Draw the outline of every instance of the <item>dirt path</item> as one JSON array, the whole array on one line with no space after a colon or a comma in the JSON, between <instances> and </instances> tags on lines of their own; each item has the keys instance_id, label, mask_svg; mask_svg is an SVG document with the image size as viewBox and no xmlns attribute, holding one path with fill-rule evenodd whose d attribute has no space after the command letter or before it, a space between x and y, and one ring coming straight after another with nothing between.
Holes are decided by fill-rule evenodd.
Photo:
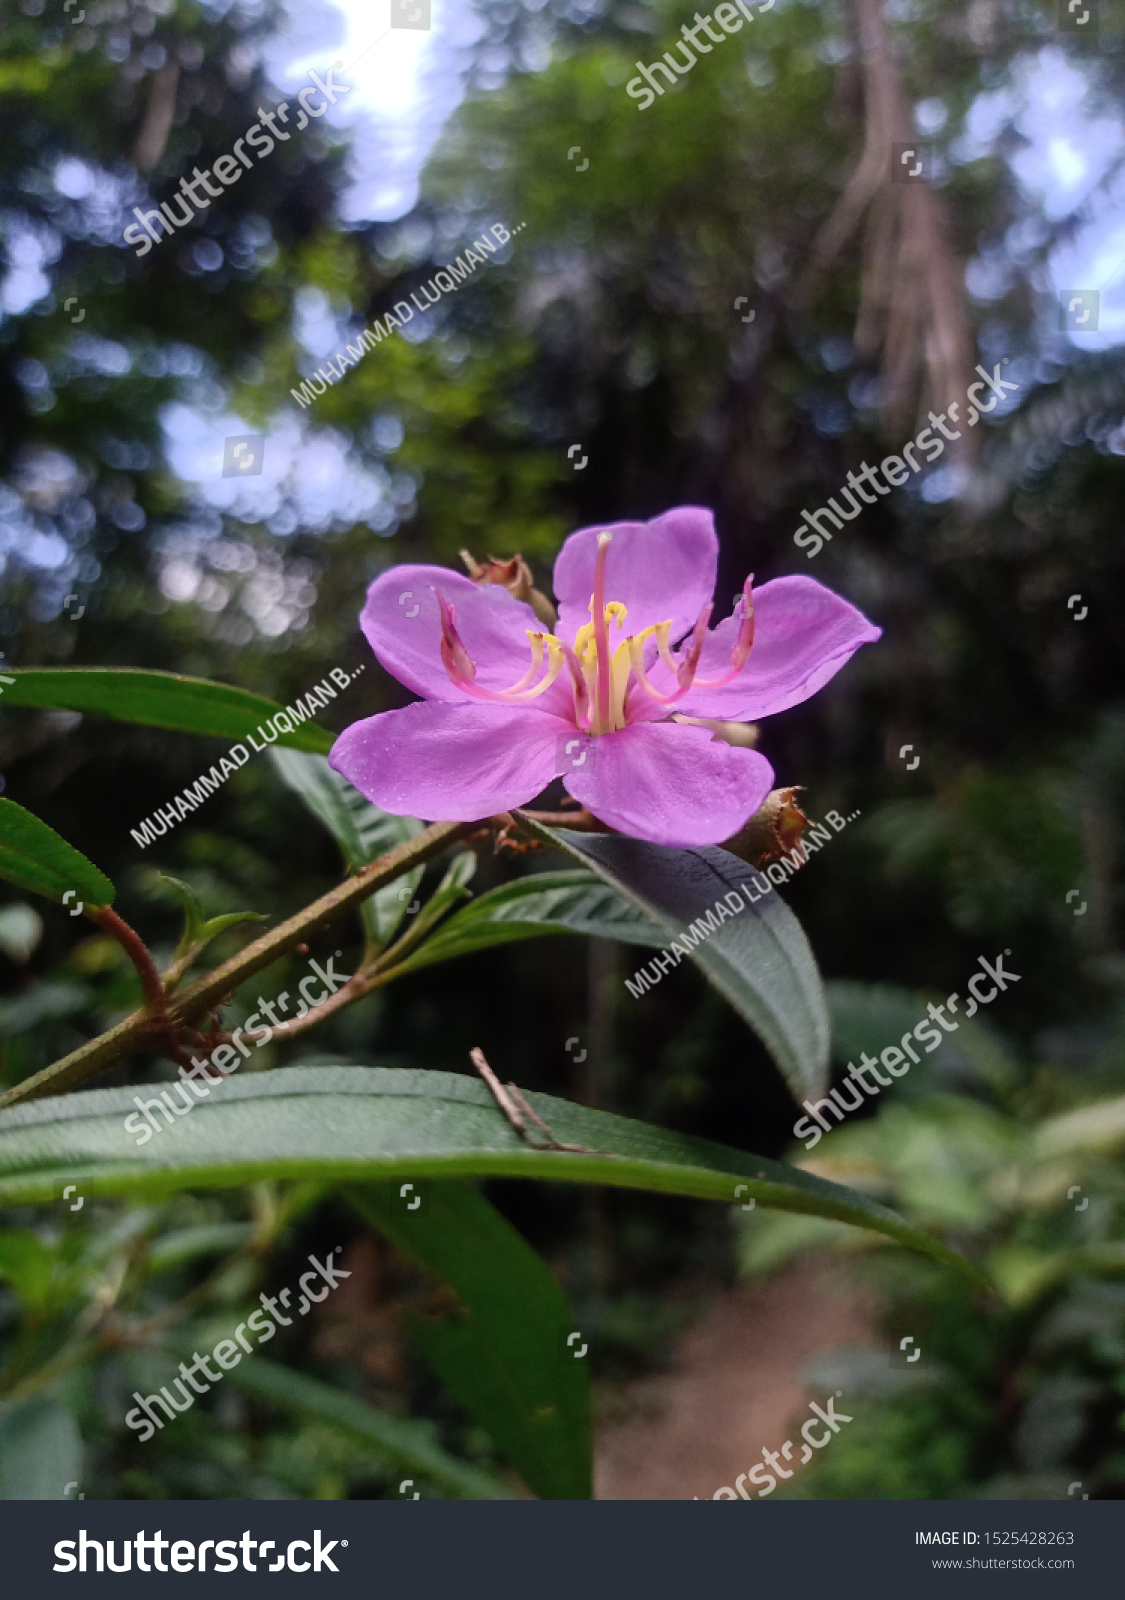
<instances>
[{"instance_id":1,"label":"dirt path","mask_svg":"<svg viewBox=\"0 0 1125 1600\"><path fill-rule=\"evenodd\" d=\"M594 1493L599 1500L707 1499L761 1459L762 1445L776 1449L809 1399L799 1377L800 1368L815 1355L842 1343L867 1344L872 1341L870 1313L861 1295L839 1272L807 1260L769 1281L741 1285L723 1294L680 1340L672 1370L640 1380L625 1392L632 1413L625 1421L598 1429Z\"/></svg>"}]
</instances>

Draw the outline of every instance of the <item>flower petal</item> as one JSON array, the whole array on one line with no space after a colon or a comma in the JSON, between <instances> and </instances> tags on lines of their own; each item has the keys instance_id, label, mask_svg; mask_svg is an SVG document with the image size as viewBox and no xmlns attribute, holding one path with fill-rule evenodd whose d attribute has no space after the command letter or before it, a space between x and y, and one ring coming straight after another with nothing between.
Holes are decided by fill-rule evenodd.
<instances>
[{"instance_id":1,"label":"flower petal","mask_svg":"<svg viewBox=\"0 0 1125 1600\"><path fill-rule=\"evenodd\" d=\"M562 768L557 756L560 735L574 737L574 725L529 709L466 703L455 707L431 702L421 702L353 723L336 739L328 762L372 802L392 814L416 816L428 820L472 821L525 803L534 798Z\"/></svg>"},{"instance_id":2,"label":"flower petal","mask_svg":"<svg viewBox=\"0 0 1125 1600\"><path fill-rule=\"evenodd\" d=\"M593 766L566 774L566 789L604 823L624 833L662 845L693 846L717 844L732 837L760 807L772 787L773 771L768 761L756 751L735 748L713 738L709 730L669 722L637 724L593 740Z\"/></svg>"},{"instance_id":3,"label":"flower petal","mask_svg":"<svg viewBox=\"0 0 1125 1600\"><path fill-rule=\"evenodd\" d=\"M542 631L543 627L528 604L516 600L499 585L477 586L467 577L451 569L426 565L401 565L383 574L371 584L360 620L362 629L381 664L409 689L432 700L465 705L467 696L449 680L440 655L441 625L435 586L455 606L457 629L477 669L477 682L486 688L502 690L521 680L531 661L527 630Z\"/></svg>"},{"instance_id":4,"label":"flower petal","mask_svg":"<svg viewBox=\"0 0 1125 1600\"><path fill-rule=\"evenodd\" d=\"M691 627L714 593L718 548L711 510L691 506L675 508L645 523L624 522L579 530L566 540L554 568L554 590L560 606L559 635L572 644L578 628L590 621L589 605L594 586L594 571L598 535L605 530L612 534L606 565L606 599L623 602L628 611L625 629L635 635L651 624L672 620L671 639L678 640ZM611 634L611 646L620 642L616 627Z\"/></svg>"},{"instance_id":5,"label":"flower petal","mask_svg":"<svg viewBox=\"0 0 1125 1600\"><path fill-rule=\"evenodd\" d=\"M737 678L721 689L693 689L673 709L684 714L728 720L754 720L780 712L807 699L836 674L862 644L879 639L882 630L866 619L853 605L811 578L798 575L772 580L753 592L756 628L749 660ZM729 617L708 635L697 675L704 679L721 677L728 671L739 624ZM662 665L652 674L654 686L667 690L673 679Z\"/></svg>"}]
</instances>

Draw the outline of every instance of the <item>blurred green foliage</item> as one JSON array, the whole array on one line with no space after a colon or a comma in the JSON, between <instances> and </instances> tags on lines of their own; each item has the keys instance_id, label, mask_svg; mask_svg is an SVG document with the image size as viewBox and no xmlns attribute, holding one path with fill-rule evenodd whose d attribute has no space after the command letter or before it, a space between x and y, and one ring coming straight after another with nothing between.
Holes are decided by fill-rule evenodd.
<instances>
[{"instance_id":1,"label":"blurred green foliage","mask_svg":"<svg viewBox=\"0 0 1125 1600\"><path fill-rule=\"evenodd\" d=\"M853 1421L783 1494L795 1498L1063 1499L1076 1481L1090 1497L1120 1498L1125 1488L1125 1398L1120 1379L1125 1350L1125 1189L1121 1169L1125 1097L1090 1100L1098 1075L1068 1072L1049 1058L1022 1065L995 1029L961 1023L965 1031L902 1080L910 1098L897 1094L868 1120L837 1129L799 1165L878 1197L918 1225L943 1234L987 1271L1000 1292L994 1298L968 1292L920 1261L872 1248L868 1239L832 1223L756 1211L741 1223L739 1248L741 1271L761 1275L805 1253L834 1252L861 1263L859 1275L878 1299L883 1340L877 1348L841 1347L815 1359L805 1373L809 1383L842 1386ZM849 984L832 997L839 1039L847 1054L895 1037L902 1016L918 1014L916 995ZM1102 1050L1120 1062L1125 1036L1120 1026L1103 1029ZM905 1359L921 1349L916 1368Z\"/></svg>"},{"instance_id":2,"label":"blurred green foliage","mask_svg":"<svg viewBox=\"0 0 1125 1600\"><path fill-rule=\"evenodd\" d=\"M1016 86L1048 44L1088 79L1090 112L1120 106L1125 54L1113 28L1091 46L1055 32L1054 4L888 6L908 101L930 106L955 258L992 265L994 289L965 297L981 360L1009 358L1022 386L1015 418L989 426L968 494L929 501L905 490L868 509L809 566L791 542L801 507L822 504L859 462L891 450L874 370L853 339L864 252L846 250L811 301L799 293L810 245L854 169L863 141L862 77L849 7L780 2L643 115L623 88L635 59L654 60L693 7L478 1L479 39L462 56L469 91L432 153L417 206L398 222L339 225L347 136L320 123L140 262L120 242L122 217L231 145L272 95L259 48L283 20L280 7L115 0L84 28L28 0L5 13L0 78L10 135L0 144L0 202L8 284L30 251L46 287L0 316L0 647L8 663L149 666L212 677L288 702L331 668L371 661L355 623L367 582L392 562L524 551L542 583L568 529L691 502L714 506L722 543L719 589L806 569L873 615L885 637L812 701L764 724L761 747L810 812L864 813L787 891L836 994L844 1060L884 1005L955 989L978 956L1009 943L1023 980L972 1048L906 1080L871 1122L832 1136L881 1195L997 1269L1008 1299L990 1306L898 1252L871 1255L888 1319L921 1318L941 1380L878 1398L790 1493L935 1496L1065 1489L1072 1472L1094 1493L1120 1494L1120 1181L1111 1159L1091 1151L1041 1159L1033 1145L1045 1121L1122 1092L1121 856L1125 787L1122 497L1125 360L1119 346L1082 350L1056 336L1044 263L1082 218L1045 216L1008 165L1022 138L1010 122L988 148L965 137L974 104ZM423 972L331 1020L315 1042L321 1058L463 1070L467 1044L484 1040L500 1076L774 1155L787 1144L794 1108L755 1040L692 971L678 971L635 1005L607 948L554 940L479 953L434 977ZM336 880L337 855L267 763L251 762L190 821L142 858L127 830L217 759L217 742L72 715L0 707L0 763L7 791L101 865L157 955L171 957L180 921L156 868L186 882L212 917L248 908L279 920ZM394 1495L398 1469L324 1419L299 1421L233 1388L142 1449L120 1426L135 1355L124 1351L96 1373L74 1372L12 1422L48 1463L71 1463L79 1433L100 1494L111 1496ZM676 1320L735 1271L725 1217L693 1203L513 1185L492 1196L558 1271L608 1383L659 1360ZM121 1270L188 1230L246 1227L258 1200L233 1195L8 1217L0 1337L18 1372L25 1333L58 1340ZM26 1077L138 1004L137 976L110 940L12 893L0 911L4 1083ZM434 1291L368 1238L370 1301L346 1339L286 1349L285 1361L415 1417L456 1457L494 1471L493 1447L400 1344L393 1309ZM310 306L348 333L404 298L494 219L524 230L448 301L424 340L386 340L304 413L288 392L320 359L297 337ZM172 470L167 406L191 407L207 427L277 427L289 462L268 516L238 516ZM317 1197L253 1256L255 1282L282 1282L302 1250L337 1242L338 1201ZM377 514L324 513L303 491L310 451L332 445L331 473L366 472L380 487ZM176 110L162 155L146 180L134 163L162 59L179 63ZM201 1287L212 1259L202 1251L141 1280L151 1316ZM819 1225L755 1215L760 1269L822 1239ZM334 730L404 698L373 666L324 721ZM1060 1169L1093 1197L1082 1217L1057 1200ZM207 1293L233 1307L248 1280L220 1275ZM165 1071L150 1057L105 1077L108 1084ZM503 860L482 865L480 891L510 880ZM261 975L265 993L290 981L289 961ZM231 929L208 952L218 963L243 942ZM579 440L590 464L575 474L565 452ZM591 1052L583 1068L564 1047L579 1034ZM913 774L896 757L906 741L923 757ZM1074 591L1090 605L1080 625L1065 608Z\"/></svg>"}]
</instances>

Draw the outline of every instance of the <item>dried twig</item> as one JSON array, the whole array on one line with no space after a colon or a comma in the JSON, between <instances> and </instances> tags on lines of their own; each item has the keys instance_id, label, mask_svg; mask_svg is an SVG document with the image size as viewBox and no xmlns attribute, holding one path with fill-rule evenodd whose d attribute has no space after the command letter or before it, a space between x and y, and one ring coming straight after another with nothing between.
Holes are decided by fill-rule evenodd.
<instances>
[{"instance_id":1,"label":"dried twig","mask_svg":"<svg viewBox=\"0 0 1125 1600\"><path fill-rule=\"evenodd\" d=\"M562 1143L555 1138L549 1126L540 1118L514 1083L502 1086L479 1047L470 1051L471 1060L498 1103L510 1124L529 1147L536 1150L610 1156L612 1152L598 1150L578 1144ZM544 1135L547 1142L538 1143L532 1139L525 1122L527 1116Z\"/></svg>"}]
</instances>

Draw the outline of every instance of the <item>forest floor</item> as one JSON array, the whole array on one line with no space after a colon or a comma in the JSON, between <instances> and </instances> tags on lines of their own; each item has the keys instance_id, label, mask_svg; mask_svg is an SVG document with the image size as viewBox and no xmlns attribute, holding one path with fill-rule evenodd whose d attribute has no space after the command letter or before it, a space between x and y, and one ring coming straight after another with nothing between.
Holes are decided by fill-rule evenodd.
<instances>
[{"instance_id":1,"label":"forest floor","mask_svg":"<svg viewBox=\"0 0 1125 1600\"><path fill-rule=\"evenodd\" d=\"M597 1429L594 1497L600 1500L708 1499L761 1459L762 1448L778 1449L812 1398L801 1378L802 1369L812 1358L839 1345L874 1345L874 1308L856 1285L823 1261L803 1261L770 1280L741 1284L720 1294L677 1342L670 1368L630 1383L617 1398L620 1413Z\"/></svg>"}]
</instances>

